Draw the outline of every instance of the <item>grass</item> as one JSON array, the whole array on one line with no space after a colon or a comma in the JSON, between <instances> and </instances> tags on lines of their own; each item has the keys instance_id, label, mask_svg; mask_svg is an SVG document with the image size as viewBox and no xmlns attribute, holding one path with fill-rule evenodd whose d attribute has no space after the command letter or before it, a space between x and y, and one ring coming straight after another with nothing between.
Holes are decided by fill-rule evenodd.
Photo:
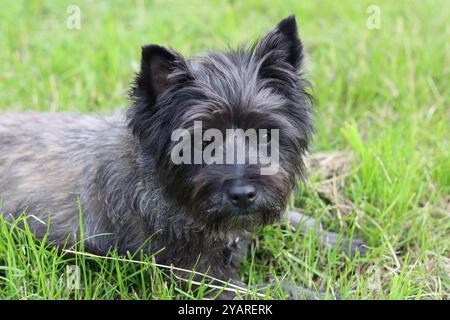
<instances>
[{"instance_id":1,"label":"grass","mask_svg":"<svg viewBox=\"0 0 450 320\"><path fill-rule=\"evenodd\" d=\"M448 1L323 1L197 1L182 2L172 1L76 1L81 10L81 30L66 29L67 7L75 1L41 1L3 0L0 16L0 111L20 110L106 112L127 106L125 94L138 63L140 45L148 43L169 44L186 55L201 52L208 48L220 49L256 37L285 16L296 12L308 56L308 73L315 87L317 131L312 152L346 150L354 154L348 170L335 189L322 190L327 180L320 172L311 172L308 185L292 201L292 206L301 207L307 214L321 218L326 229L339 230L345 236L363 238L369 246L368 255L351 259L333 250L323 248L312 232L302 235L275 226L259 231L253 250L240 269L240 278L249 284L286 277L297 282L339 293L343 299L448 299L450 295L450 151L449 143L450 88L450 13ZM196 290L182 290L162 276L172 271L154 264L151 256L141 257L141 263L127 261L138 257L120 257L112 251L108 258L88 256L80 245L78 254L68 255L34 239L27 229L18 227L20 219L9 224L0 219L0 299L143 299L202 298L209 287L205 283ZM381 28L372 30L366 27L367 8L371 3L381 7ZM80 279L80 288L74 288L70 283L76 277ZM271 293L276 298L283 298L282 289Z\"/></svg>"}]
</instances>

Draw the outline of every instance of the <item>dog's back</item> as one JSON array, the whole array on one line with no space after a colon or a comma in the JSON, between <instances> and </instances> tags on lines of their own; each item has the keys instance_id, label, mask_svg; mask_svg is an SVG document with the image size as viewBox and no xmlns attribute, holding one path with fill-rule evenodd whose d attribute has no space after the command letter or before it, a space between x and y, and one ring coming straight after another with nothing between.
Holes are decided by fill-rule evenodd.
<instances>
[{"instance_id":1,"label":"dog's back","mask_svg":"<svg viewBox=\"0 0 450 320\"><path fill-rule=\"evenodd\" d=\"M0 185L1 213L7 216L17 216L24 213L32 217L27 220L32 229L38 236L42 236L47 230L46 222L50 213L52 229L51 238L62 242L71 234L75 234L79 227L79 209L77 205L78 199L90 197L87 193L95 178L95 172L102 160L103 148L108 150L109 157L113 158L117 156L114 146L116 139L112 139L123 131L124 121L119 117L98 117L73 114L11 113L0 116Z\"/></svg>"}]
</instances>

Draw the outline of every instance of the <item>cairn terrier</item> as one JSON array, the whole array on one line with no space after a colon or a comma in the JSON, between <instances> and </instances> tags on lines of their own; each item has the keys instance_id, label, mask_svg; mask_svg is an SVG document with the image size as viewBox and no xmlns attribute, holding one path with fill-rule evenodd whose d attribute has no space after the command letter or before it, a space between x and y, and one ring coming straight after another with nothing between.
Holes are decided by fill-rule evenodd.
<instances>
[{"instance_id":1,"label":"cairn terrier","mask_svg":"<svg viewBox=\"0 0 450 320\"><path fill-rule=\"evenodd\" d=\"M308 81L302 76L303 46L299 38L294 16L289 16L253 44L224 52L211 52L204 56L187 59L175 51L156 45L143 46L140 70L130 91L131 104L125 115L98 116L71 114L17 113L0 115L0 184L1 214L8 218L27 213L30 229L40 238L48 232L48 240L57 245L70 245L80 239L80 208L84 227L85 250L97 254L105 254L114 247L122 254L143 248L149 252L162 251L155 257L158 263L199 271L226 281L234 278L247 240L255 228L275 222L284 214L290 195L305 172L303 158L308 147L313 129L311 117L312 107ZM268 147L267 157L272 163L226 161L220 157L226 153L226 160L234 160L240 145L246 145L246 131L252 129L257 133L257 144ZM228 129L244 130L244 140L238 141L237 135L226 135ZM203 157L210 146L209 160L191 161L198 150ZM200 139L195 139L194 124L201 123ZM291 212L291 220L299 226L300 216ZM192 134L192 139L185 140L186 135L175 136L175 131ZM260 170L272 165L274 170L265 174ZM250 160L249 151L242 159ZM214 130L207 138L207 130Z\"/></svg>"}]
</instances>

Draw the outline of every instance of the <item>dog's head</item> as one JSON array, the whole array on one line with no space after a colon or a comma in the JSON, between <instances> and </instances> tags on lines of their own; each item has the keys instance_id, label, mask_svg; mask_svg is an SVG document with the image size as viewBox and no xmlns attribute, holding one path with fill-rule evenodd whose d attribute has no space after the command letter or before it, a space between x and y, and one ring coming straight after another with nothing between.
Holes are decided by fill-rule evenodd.
<instances>
[{"instance_id":1,"label":"dog's head","mask_svg":"<svg viewBox=\"0 0 450 320\"><path fill-rule=\"evenodd\" d=\"M249 229L273 222L284 211L290 194L296 184L296 179L303 176L304 169L302 157L308 146L312 130L310 97L306 90L308 82L301 77L303 46L298 36L295 18L291 16L283 20L272 30L250 47L243 47L223 53L212 52L203 57L186 60L179 54L171 50L155 45L143 46L141 68L131 93L133 104L128 113L129 128L139 141L141 152L156 165L160 185L167 197L187 209L199 223L212 230L228 231ZM267 147L266 162L261 161L261 146ZM256 150L256 162L251 160L251 152ZM245 152L239 163L238 150Z\"/></svg>"}]
</instances>

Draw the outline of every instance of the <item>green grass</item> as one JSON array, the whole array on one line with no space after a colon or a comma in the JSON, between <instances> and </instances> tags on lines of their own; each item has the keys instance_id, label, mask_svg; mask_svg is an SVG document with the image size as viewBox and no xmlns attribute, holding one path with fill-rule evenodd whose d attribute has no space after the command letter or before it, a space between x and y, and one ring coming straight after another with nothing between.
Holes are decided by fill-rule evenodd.
<instances>
[{"instance_id":1,"label":"green grass","mask_svg":"<svg viewBox=\"0 0 450 320\"><path fill-rule=\"evenodd\" d=\"M18 110L104 112L126 107L127 102L125 94L138 64L140 45L150 43L169 45L187 55L201 52L208 48L220 49L256 37L287 15L296 12L302 38L308 52L308 72L315 89L317 130L312 151L350 150L355 155L340 195L352 204L350 210L341 210L318 193L321 178L312 171L309 185L294 198L291 204L303 207L308 214L322 219L327 229L341 230L342 235L365 239L370 249L366 256L351 259L333 250L323 248L312 232L303 235L268 226L256 236L256 248L245 261L240 272L241 280L251 284L270 279L288 278L299 283L339 293L343 299L448 299L450 295L450 151L449 143L450 103L450 7L448 1L249 1L147 1L75 1L81 8L81 30L66 29L67 6L74 1L45 1L3 0L0 16L0 112ZM120 257L113 252L106 259L78 254L69 256L33 238L27 230L18 228L16 221L9 225L3 219L0 223L0 299L143 299L202 298L209 287L203 285L197 290L181 290L163 276L171 271L154 265L152 257L141 257L141 263L126 261L137 257ZM366 26L367 8L371 3L381 7L381 29L369 30ZM74 274L72 265L79 267L80 289L73 288L67 283ZM283 292L278 289L274 297L283 298Z\"/></svg>"}]
</instances>

